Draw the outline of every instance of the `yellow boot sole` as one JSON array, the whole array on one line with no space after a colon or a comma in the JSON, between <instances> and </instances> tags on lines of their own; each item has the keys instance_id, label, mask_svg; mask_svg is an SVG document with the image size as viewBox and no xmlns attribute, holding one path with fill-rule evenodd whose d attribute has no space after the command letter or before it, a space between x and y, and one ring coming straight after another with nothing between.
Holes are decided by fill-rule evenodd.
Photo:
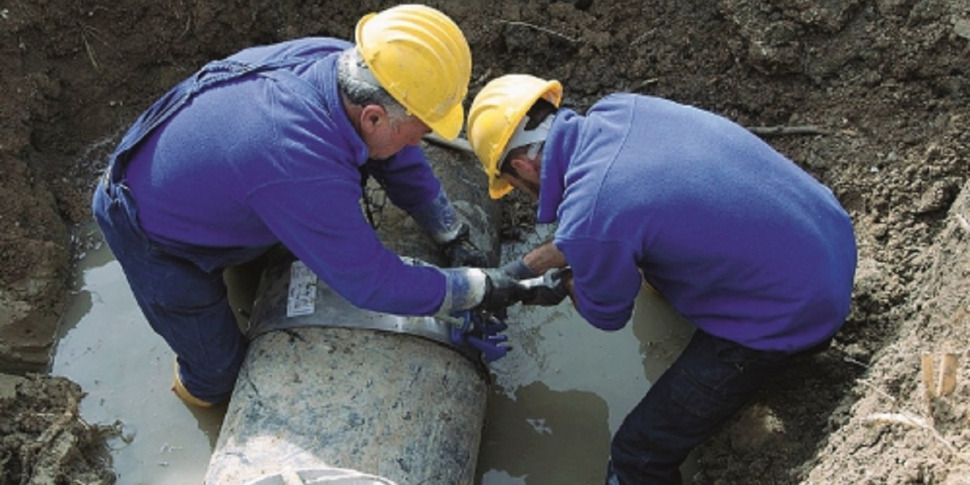
<instances>
[{"instance_id":1,"label":"yellow boot sole","mask_svg":"<svg viewBox=\"0 0 970 485\"><path fill-rule=\"evenodd\" d=\"M186 403L193 406L204 408L212 407L214 403L202 400L192 395L185 387L181 380L178 363L176 359L174 367L174 377L172 389L176 396L178 397Z\"/></svg>"}]
</instances>

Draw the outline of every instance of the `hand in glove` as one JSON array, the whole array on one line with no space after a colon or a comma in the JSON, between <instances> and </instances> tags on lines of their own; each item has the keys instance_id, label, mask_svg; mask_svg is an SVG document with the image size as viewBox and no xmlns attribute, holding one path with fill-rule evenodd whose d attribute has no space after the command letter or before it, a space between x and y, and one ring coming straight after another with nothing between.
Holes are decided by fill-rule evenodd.
<instances>
[{"instance_id":1,"label":"hand in glove","mask_svg":"<svg viewBox=\"0 0 970 485\"><path fill-rule=\"evenodd\" d=\"M459 231L455 238L441 245L450 267L480 267L488 265L487 258L485 254L470 241L469 226L461 222Z\"/></svg>"},{"instance_id":2,"label":"hand in glove","mask_svg":"<svg viewBox=\"0 0 970 485\"><path fill-rule=\"evenodd\" d=\"M554 306L562 302L569 294L567 283L572 277L571 269L568 267L564 268L552 269L546 272L543 276L523 281L524 284L533 290L533 294L531 298L526 298L522 300L523 305Z\"/></svg>"},{"instance_id":3,"label":"hand in glove","mask_svg":"<svg viewBox=\"0 0 970 485\"><path fill-rule=\"evenodd\" d=\"M501 270L513 278L520 280L535 278L540 276L527 265L522 258L518 258L500 267Z\"/></svg>"},{"instance_id":4,"label":"hand in glove","mask_svg":"<svg viewBox=\"0 0 970 485\"><path fill-rule=\"evenodd\" d=\"M520 281L513 278L499 268L480 269L486 276L484 297L476 308L491 313L495 313L526 299L534 298L535 290L525 285Z\"/></svg>"},{"instance_id":5,"label":"hand in glove","mask_svg":"<svg viewBox=\"0 0 970 485\"><path fill-rule=\"evenodd\" d=\"M456 345L470 347L478 351L485 362L492 362L505 356L511 347L507 345L507 336L502 334L508 327L503 320L505 315L486 315L474 314L468 311L464 311L457 314L464 320L461 325L451 326L451 342Z\"/></svg>"}]
</instances>

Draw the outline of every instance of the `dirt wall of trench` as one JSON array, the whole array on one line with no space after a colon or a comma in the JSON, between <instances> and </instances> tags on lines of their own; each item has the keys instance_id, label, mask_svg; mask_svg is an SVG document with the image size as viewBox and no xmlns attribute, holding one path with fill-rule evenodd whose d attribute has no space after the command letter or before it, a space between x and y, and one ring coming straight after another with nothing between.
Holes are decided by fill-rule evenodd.
<instances>
[{"instance_id":1,"label":"dirt wall of trench","mask_svg":"<svg viewBox=\"0 0 970 485\"><path fill-rule=\"evenodd\" d=\"M699 450L697 483L965 483L968 448L966 385L968 327L967 192L970 79L970 3L965 0L784 0L770 3L735 0L673 2L620 0L454 2L428 2L450 14L467 34L474 58L472 96L491 77L518 70L561 80L566 88L565 104L581 110L611 91L630 91L666 97L717 112L752 127L798 128L802 134L763 137L835 191L856 224L860 261L851 315L832 348L760 398L747 412ZM63 409L71 404L44 398L45 381L54 393L61 384L43 375L70 286L73 260L98 239L76 226L89 220L88 201L94 182L119 134L154 97L210 59L225 56L243 47L309 35L350 37L357 18L394 2L270 2L262 0L215 2L126 0L14 1L0 5L0 258L0 362L9 371L40 370L42 374L14 384L0 398L1 435L29 437L52 427L24 420L24 414ZM956 389L928 399L921 376L922 354L957 356ZM522 198L512 197L504 207L506 237L530 228L532 207ZM8 457L29 455L13 441L4 439L3 476L33 473ZM60 473L69 477L73 464L59 464ZM99 447L95 436L77 445ZM12 403L33 403L32 411Z\"/></svg>"}]
</instances>

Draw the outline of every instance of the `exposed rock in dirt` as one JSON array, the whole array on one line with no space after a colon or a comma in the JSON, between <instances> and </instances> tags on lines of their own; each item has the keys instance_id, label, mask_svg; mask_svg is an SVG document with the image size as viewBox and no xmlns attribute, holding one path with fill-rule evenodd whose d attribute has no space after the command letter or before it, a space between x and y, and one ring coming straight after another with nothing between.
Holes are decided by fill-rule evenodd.
<instances>
[{"instance_id":1,"label":"exposed rock in dirt","mask_svg":"<svg viewBox=\"0 0 970 485\"><path fill-rule=\"evenodd\" d=\"M809 127L821 134L764 137L832 189L855 221L860 255L852 313L832 348L803 365L699 451L696 483L967 483L970 450L967 400L968 276L970 129L970 3L966 0L787 0L768 2L721 0L715 2L498 0L491 2L430 2L450 14L466 32L474 57L472 96L492 76L525 71L564 82L567 105L582 109L609 92L628 91L661 96L714 111L752 127ZM357 18L394 2L280 4L263 0L217 3L83 0L69 3L41 0L0 5L0 89L0 251L0 362L43 367L67 293L72 249L79 247L66 228L88 219L89 191L117 136L158 94L205 62L247 46L314 34L350 38ZM928 394L921 376L922 355L957 354L956 388L948 393ZM34 413L0 398L5 456L26 456L7 445L32 442L48 427L7 428ZM18 387L22 400L60 416L64 405L47 400L49 385L56 391L65 383L35 378ZM531 225L531 204L515 196L505 205L509 238ZM20 480L19 470L10 460L4 461L4 479Z\"/></svg>"}]
</instances>

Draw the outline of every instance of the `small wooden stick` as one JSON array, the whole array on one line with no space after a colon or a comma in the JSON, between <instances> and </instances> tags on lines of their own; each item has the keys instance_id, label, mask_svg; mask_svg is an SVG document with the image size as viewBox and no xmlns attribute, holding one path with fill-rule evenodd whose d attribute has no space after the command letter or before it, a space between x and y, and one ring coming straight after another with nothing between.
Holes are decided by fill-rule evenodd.
<instances>
[{"instance_id":1,"label":"small wooden stick","mask_svg":"<svg viewBox=\"0 0 970 485\"><path fill-rule=\"evenodd\" d=\"M924 398L929 402L936 394L936 379L935 360L933 355L929 353L924 353L921 357L922 380L924 385Z\"/></svg>"},{"instance_id":2,"label":"small wooden stick","mask_svg":"<svg viewBox=\"0 0 970 485\"><path fill-rule=\"evenodd\" d=\"M511 21L501 20L501 22L514 26L527 27L538 31L543 32L567 41L570 43L575 44L579 42L575 39L570 37L546 28L532 24L524 22L518 21Z\"/></svg>"},{"instance_id":3,"label":"small wooden stick","mask_svg":"<svg viewBox=\"0 0 970 485\"><path fill-rule=\"evenodd\" d=\"M934 398L936 394L936 379L935 360L933 354L929 353L923 353L921 357L921 366L923 386L923 405L928 416L933 416L933 410Z\"/></svg>"},{"instance_id":4,"label":"small wooden stick","mask_svg":"<svg viewBox=\"0 0 970 485\"><path fill-rule=\"evenodd\" d=\"M829 133L813 125L805 125L803 126L783 126L761 127L748 127L749 131L758 135L767 136L801 135L824 135Z\"/></svg>"},{"instance_id":5,"label":"small wooden stick","mask_svg":"<svg viewBox=\"0 0 970 485\"><path fill-rule=\"evenodd\" d=\"M953 353L946 353L943 354L937 391L939 395L947 395L951 393L955 390L957 378L957 355Z\"/></svg>"}]
</instances>

